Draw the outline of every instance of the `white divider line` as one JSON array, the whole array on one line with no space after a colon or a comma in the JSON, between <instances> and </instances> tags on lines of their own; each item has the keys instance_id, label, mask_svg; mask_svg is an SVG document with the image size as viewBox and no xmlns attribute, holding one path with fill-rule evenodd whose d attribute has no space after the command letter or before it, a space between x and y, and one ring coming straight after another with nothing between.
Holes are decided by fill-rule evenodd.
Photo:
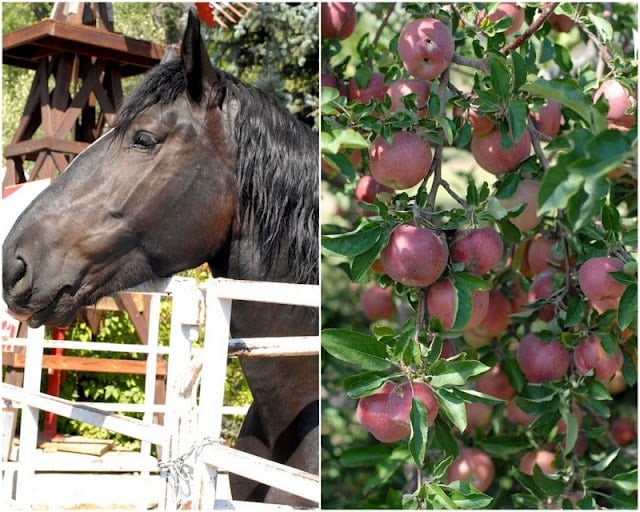
<instances>
[{"instance_id":1,"label":"white divider line","mask_svg":"<svg viewBox=\"0 0 640 512\"><path fill-rule=\"evenodd\" d=\"M319 477L288 466L282 465L248 453L220 444L214 444L203 447L200 457L202 461L221 470L240 475L283 490L312 501L319 502L320 488Z\"/></svg>"},{"instance_id":2,"label":"white divider line","mask_svg":"<svg viewBox=\"0 0 640 512\"><path fill-rule=\"evenodd\" d=\"M163 426L144 424L141 420L106 412L95 407L88 406L42 393L26 393L22 388L8 384L2 383L0 387L0 397L6 399L22 403L30 407L52 412L58 415L74 419L142 440L161 445L166 439L166 432Z\"/></svg>"}]
</instances>

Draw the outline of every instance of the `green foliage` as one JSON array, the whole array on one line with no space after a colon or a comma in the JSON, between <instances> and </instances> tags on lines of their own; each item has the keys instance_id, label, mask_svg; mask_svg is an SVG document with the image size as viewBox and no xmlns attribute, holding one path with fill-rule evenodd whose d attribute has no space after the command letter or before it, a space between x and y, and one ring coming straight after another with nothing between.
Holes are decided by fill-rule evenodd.
<instances>
[{"instance_id":1,"label":"green foliage","mask_svg":"<svg viewBox=\"0 0 640 512\"><path fill-rule=\"evenodd\" d=\"M415 105L415 95L403 98L403 108L392 110L388 95L360 104L339 88L322 87L321 138L325 200L333 215L325 213L322 241L323 266L322 459L322 508L542 508L572 506L571 498L580 508L637 506L635 443L619 447L608 430L614 418L636 418L637 302L637 126L624 130L608 125L606 102L592 100L595 91L605 78L614 78L634 92L638 66L633 57L633 35L637 22L637 7L629 5L560 4L555 12L569 15L577 24L569 33L559 33L544 18L542 4L525 5L526 24L540 24L524 37L505 35L509 20L481 20L480 9L494 9L496 4L358 4L356 29L346 40L322 40L322 69L342 84L352 79L362 87L375 71L384 74L386 84L408 76L397 54L398 33L409 20L432 16L451 24L458 56L447 72L430 83L430 95L424 105ZM489 226L500 232L505 248L501 263L486 275L474 276L462 264L450 261L442 278L451 278L455 290L453 328L445 330L438 318L431 317L424 302L427 290L407 287L372 269L395 226L410 223L444 234L450 247L457 231ZM597 332L607 353L623 348L622 388L595 380L592 370L581 376L572 365L567 375L556 382L529 383L515 355L519 340L530 331L544 341L558 341L570 351L587 336ZM369 173L369 145L378 134L387 139L398 129L419 133L430 143L434 156L430 175L413 189L378 194L373 204L352 199L359 178ZM527 246L535 236L554 241L555 275L550 296L531 300L510 316L507 329L484 345L467 343L473 291L493 289L514 301L518 289L529 292L535 275L526 269ZM376 441L357 423L354 412L358 399L376 393L387 383L424 382L432 388L441 410L433 425L427 425L425 408L415 398L411 410L411 437L388 445ZM467 151L474 132L467 116L472 107L495 122L505 149L528 130L534 141L533 152L515 171L494 176L479 169ZM622 260L627 270L610 275L625 286L617 308L598 311L581 291L577 271L588 258L611 255ZM491 457L497 475L483 493L463 481L448 481L447 470L462 446L477 446ZM528 428L504 417L511 402L477 390L476 381L498 363L516 394L515 405L535 418ZM511 222L526 206L504 207L501 201L510 197L524 178L540 183L537 212L542 222L524 234ZM369 284L392 288L396 315L391 319L371 321L362 316L357 294ZM558 136L547 136L536 131L528 114L539 111L548 99L560 103L563 117ZM544 447L555 453L555 473L546 475L537 466L531 475L518 470L522 454ZM490 418L486 428L472 428L469 404L489 406ZM456 354L445 359L440 358L445 341L453 343ZM545 321L539 316L543 307L552 307L554 317ZM592 53L584 55L585 41L591 41Z\"/></svg>"}]
</instances>

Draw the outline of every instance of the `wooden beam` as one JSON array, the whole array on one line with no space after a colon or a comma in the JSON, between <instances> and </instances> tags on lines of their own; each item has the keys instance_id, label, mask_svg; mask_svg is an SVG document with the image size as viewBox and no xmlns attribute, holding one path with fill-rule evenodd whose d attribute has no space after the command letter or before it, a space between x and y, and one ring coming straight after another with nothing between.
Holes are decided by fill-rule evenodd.
<instances>
[{"instance_id":1,"label":"wooden beam","mask_svg":"<svg viewBox=\"0 0 640 512\"><path fill-rule=\"evenodd\" d=\"M98 372L128 374L146 374L146 360L140 360L115 359L107 358L95 358L75 356L44 355L42 366L45 369L68 371ZM14 368L25 368L25 353L2 352L2 365ZM158 376L166 376L167 370L167 363L164 361L158 361L156 370Z\"/></svg>"}]
</instances>

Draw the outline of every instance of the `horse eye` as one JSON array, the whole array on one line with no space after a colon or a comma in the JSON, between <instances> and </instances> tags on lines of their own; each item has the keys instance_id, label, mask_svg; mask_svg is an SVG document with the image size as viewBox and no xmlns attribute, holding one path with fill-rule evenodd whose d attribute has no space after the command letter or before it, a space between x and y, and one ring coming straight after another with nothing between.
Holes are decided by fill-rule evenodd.
<instances>
[{"instance_id":1,"label":"horse eye","mask_svg":"<svg viewBox=\"0 0 640 512\"><path fill-rule=\"evenodd\" d=\"M157 140L151 133L143 131L135 133L133 138L132 145L135 148L146 150L152 149L158 142Z\"/></svg>"}]
</instances>

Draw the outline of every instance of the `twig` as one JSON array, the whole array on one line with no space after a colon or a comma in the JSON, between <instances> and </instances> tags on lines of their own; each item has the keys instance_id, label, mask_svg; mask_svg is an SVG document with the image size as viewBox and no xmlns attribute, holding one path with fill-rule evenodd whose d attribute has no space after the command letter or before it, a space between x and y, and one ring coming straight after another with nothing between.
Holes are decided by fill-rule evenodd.
<instances>
[{"instance_id":1,"label":"twig","mask_svg":"<svg viewBox=\"0 0 640 512\"><path fill-rule=\"evenodd\" d=\"M501 53L506 56L511 51L518 48L534 34L541 27L544 22L553 12L555 8L560 3L547 3L542 5L542 12L522 34L509 43L509 44L502 48Z\"/></svg>"},{"instance_id":2,"label":"twig","mask_svg":"<svg viewBox=\"0 0 640 512\"><path fill-rule=\"evenodd\" d=\"M453 63L463 66L471 67L482 71L488 76L490 75L490 71L489 67L488 60L483 58L483 59L478 58L466 57L459 54L455 53L452 60Z\"/></svg>"},{"instance_id":3,"label":"twig","mask_svg":"<svg viewBox=\"0 0 640 512\"><path fill-rule=\"evenodd\" d=\"M376 47L381 35L384 28L388 23L390 17L394 10L396 5L395 3L391 3L375 34L374 38L372 42L372 47Z\"/></svg>"},{"instance_id":4,"label":"twig","mask_svg":"<svg viewBox=\"0 0 640 512\"><path fill-rule=\"evenodd\" d=\"M540 139L538 136L539 132L534 127L532 119L528 116L527 125L527 129L531 135L531 139L535 154L539 159L542 167L544 171L547 171L550 166L549 162L544 153L540 144Z\"/></svg>"}]
</instances>

